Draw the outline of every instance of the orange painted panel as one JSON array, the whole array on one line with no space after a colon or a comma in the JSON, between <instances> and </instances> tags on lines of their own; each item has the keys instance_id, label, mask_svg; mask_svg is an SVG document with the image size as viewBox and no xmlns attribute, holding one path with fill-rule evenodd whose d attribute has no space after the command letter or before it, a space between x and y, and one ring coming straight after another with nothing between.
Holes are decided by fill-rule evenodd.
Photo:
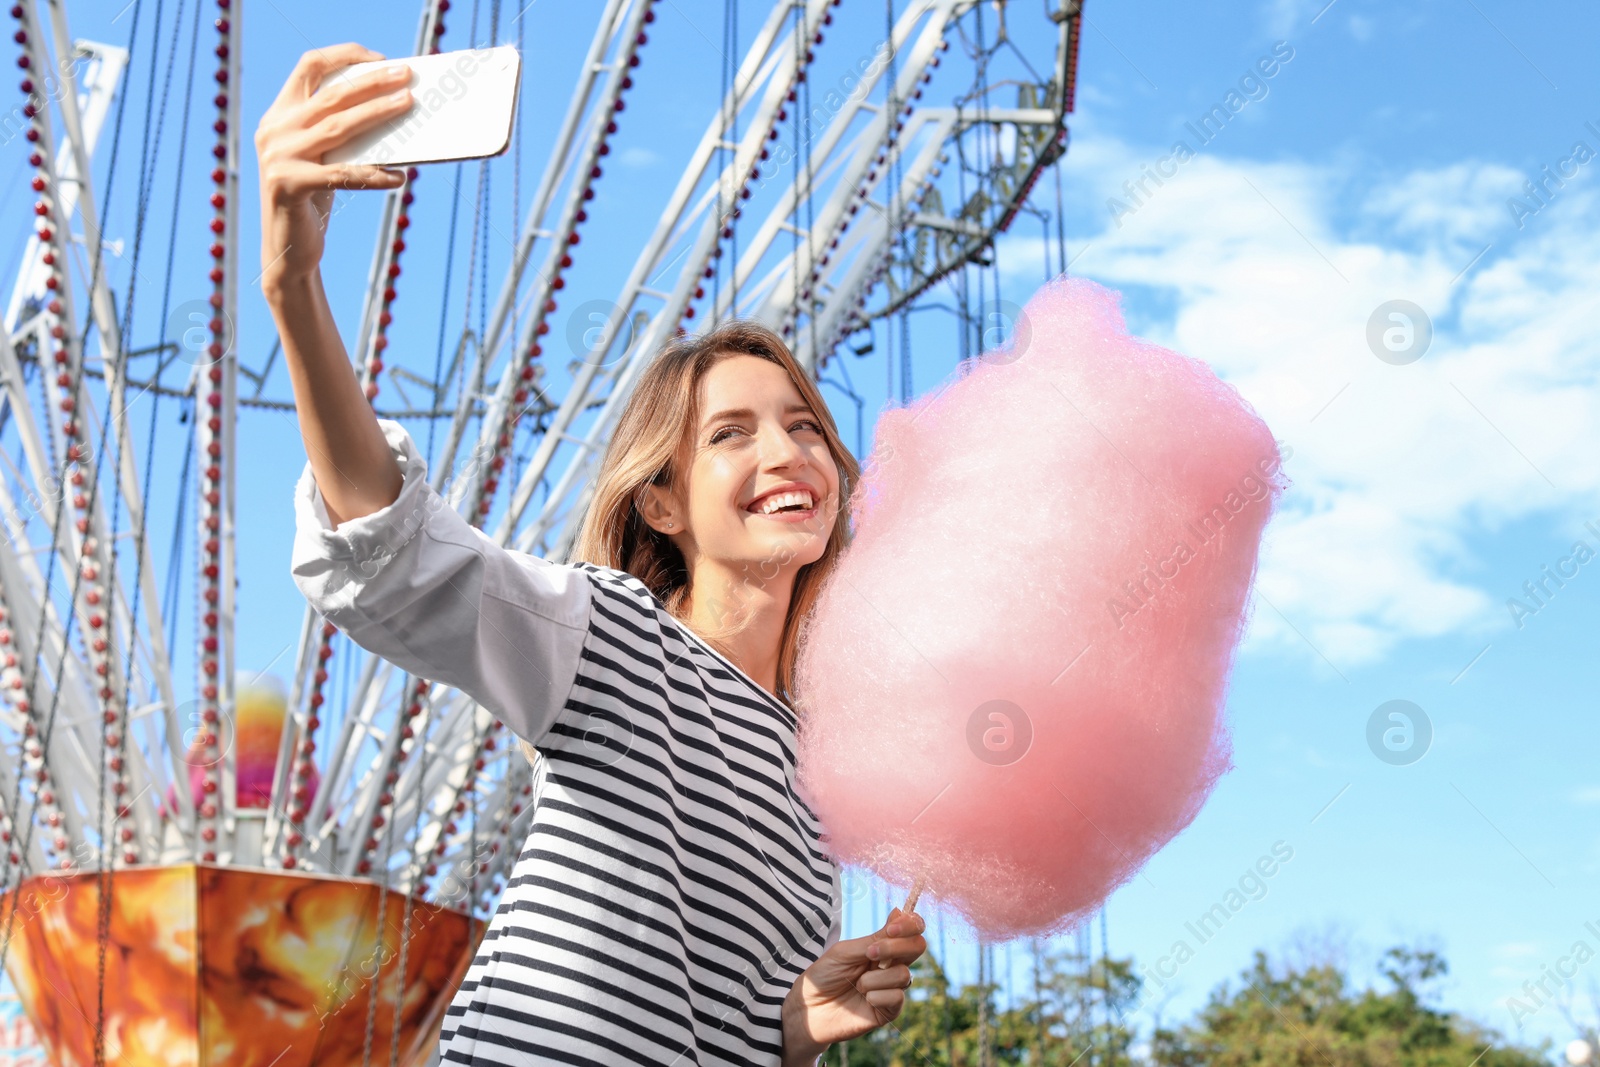
<instances>
[{"instance_id":1,"label":"orange painted panel","mask_svg":"<svg viewBox=\"0 0 1600 1067\"><path fill-rule=\"evenodd\" d=\"M452 910L414 901L405 921L405 898L368 880L201 865L125 869L112 875L103 1008L99 1000L98 875L37 876L19 889L7 969L34 1027L58 1067L86 1067L94 1062L95 1019L104 1018L105 1060L123 1067L341 1067L364 1062L388 1064L398 1002L400 1064L422 1064L485 925ZM8 895L0 898L0 924L13 905ZM404 942L405 980L398 972Z\"/></svg>"}]
</instances>

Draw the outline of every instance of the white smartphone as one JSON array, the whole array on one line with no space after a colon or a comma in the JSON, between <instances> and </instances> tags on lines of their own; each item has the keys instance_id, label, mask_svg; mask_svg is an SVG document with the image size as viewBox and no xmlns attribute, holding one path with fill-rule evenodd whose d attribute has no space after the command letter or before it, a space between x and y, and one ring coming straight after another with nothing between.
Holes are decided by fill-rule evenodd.
<instances>
[{"instance_id":1,"label":"white smartphone","mask_svg":"<svg viewBox=\"0 0 1600 1067\"><path fill-rule=\"evenodd\" d=\"M331 73L320 84L318 91L339 80L358 77L369 71L398 64L410 67L413 104L407 112L355 137L325 154L322 162L395 166L498 156L509 147L520 84L520 54L514 45L497 46L359 63Z\"/></svg>"}]
</instances>

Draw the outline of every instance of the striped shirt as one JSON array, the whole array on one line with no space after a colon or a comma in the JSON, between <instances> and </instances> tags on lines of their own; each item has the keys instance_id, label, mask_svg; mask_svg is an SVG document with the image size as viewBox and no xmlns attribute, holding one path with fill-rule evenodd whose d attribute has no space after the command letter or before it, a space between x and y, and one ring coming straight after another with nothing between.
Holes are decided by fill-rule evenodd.
<instances>
[{"instance_id":1,"label":"striped shirt","mask_svg":"<svg viewBox=\"0 0 1600 1067\"><path fill-rule=\"evenodd\" d=\"M379 420L405 477L399 498L390 507L332 528L308 464L296 490L295 581L312 605L362 646L416 675L458 687L540 750L531 828L487 932L442 1024L440 1058L447 1064L533 1064L778 1065L782 1054L781 1007L793 981L839 937L840 868L825 848L821 825L794 789L796 719L791 711L671 615L641 581L624 571L585 563L559 564L501 547L460 517L427 484L425 461L397 422Z\"/></svg>"}]
</instances>

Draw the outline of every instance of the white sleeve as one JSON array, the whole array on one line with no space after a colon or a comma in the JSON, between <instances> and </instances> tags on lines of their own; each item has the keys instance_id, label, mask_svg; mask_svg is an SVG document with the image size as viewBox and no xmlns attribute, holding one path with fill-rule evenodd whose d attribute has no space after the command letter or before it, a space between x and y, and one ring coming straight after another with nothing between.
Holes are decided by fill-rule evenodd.
<instances>
[{"instance_id":1,"label":"white sleeve","mask_svg":"<svg viewBox=\"0 0 1600 1067\"><path fill-rule=\"evenodd\" d=\"M296 529L292 557L293 580L312 606L359 645L417 677L447 683L472 697L521 737L537 745L565 704L573 685L590 618L591 588L586 570L502 547L458 515L428 484L426 464L408 432L391 419L378 421L403 471L400 496L388 508L333 526L308 463L295 490Z\"/></svg>"}]
</instances>

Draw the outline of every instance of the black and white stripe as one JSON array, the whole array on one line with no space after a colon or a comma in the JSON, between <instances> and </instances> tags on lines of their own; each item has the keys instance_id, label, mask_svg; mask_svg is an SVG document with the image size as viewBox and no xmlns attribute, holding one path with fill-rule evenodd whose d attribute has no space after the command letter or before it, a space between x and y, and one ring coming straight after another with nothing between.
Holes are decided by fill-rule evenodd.
<instances>
[{"instance_id":1,"label":"black and white stripe","mask_svg":"<svg viewBox=\"0 0 1600 1067\"><path fill-rule=\"evenodd\" d=\"M570 695L537 745L541 753L536 810L527 841L479 950L443 1022L440 1060L455 1064L777 1065L781 1057L781 1004L795 979L838 935L839 869L820 843L821 825L794 790L795 723L794 714L673 618L637 578L616 569L575 562L592 587L590 617Z\"/></svg>"}]
</instances>

